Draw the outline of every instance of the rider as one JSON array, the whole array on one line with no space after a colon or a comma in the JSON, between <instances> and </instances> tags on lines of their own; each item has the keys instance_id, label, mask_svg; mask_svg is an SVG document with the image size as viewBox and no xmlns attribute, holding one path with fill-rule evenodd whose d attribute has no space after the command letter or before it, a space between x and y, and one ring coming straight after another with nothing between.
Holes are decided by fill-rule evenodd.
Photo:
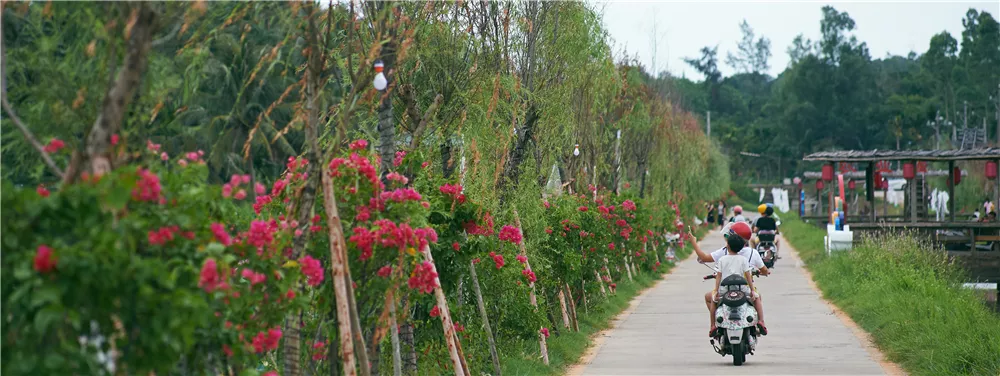
<instances>
[{"instance_id":1,"label":"rider","mask_svg":"<svg viewBox=\"0 0 1000 376\"><path fill-rule=\"evenodd\" d=\"M730 223L737 222L748 222L746 218L742 215L742 207L738 205L734 206L733 210L734 216L730 218Z\"/></svg>"},{"instance_id":2,"label":"rider","mask_svg":"<svg viewBox=\"0 0 1000 376\"><path fill-rule=\"evenodd\" d=\"M692 245L700 263L716 262L728 253L728 247L741 249L738 254L747 259L752 268L758 269L761 275L768 275L769 271L756 251L746 246L747 241L751 238L751 227L745 222L734 222L724 229L723 233L727 240L727 246L710 253L706 253L701 250L696 239L689 229L687 236L692 241ZM716 326L714 314L716 309L715 291L710 291L705 294L704 298L709 311L711 324L710 331L710 337L714 337ZM758 290L753 292L757 295L754 305L758 313L758 326L762 335L768 335L764 319L764 312L762 306L762 300Z\"/></svg>"},{"instance_id":3,"label":"rider","mask_svg":"<svg viewBox=\"0 0 1000 376\"><path fill-rule=\"evenodd\" d=\"M780 247L776 235L779 234L777 217L774 211L773 205L769 204L762 204L758 207L758 211L762 215L753 222L753 231L754 235L751 241L751 248L756 249L756 246L760 243L762 236L766 240L772 241L774 243L776 250ZM763 234L759 232L764 231Z\"/></svg>"}]
</instances>

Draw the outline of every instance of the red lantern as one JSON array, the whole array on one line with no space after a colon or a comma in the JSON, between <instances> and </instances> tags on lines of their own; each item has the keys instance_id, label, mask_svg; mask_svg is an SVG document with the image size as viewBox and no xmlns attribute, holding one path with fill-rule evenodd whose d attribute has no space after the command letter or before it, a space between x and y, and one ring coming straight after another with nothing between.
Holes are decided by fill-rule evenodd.
<instances>
[{"instance_id":1,"label":"red lantern","mask_svg":"<svg viewBox=\"0 0 1000 376\"><path fill-rule=\"evenodd\" d=\"M817 191L823 190L824 186L824 182L821 180L817 180L816 183L816 187Z\"/></svg>"},{"instance_id":2,"label":"red lantern","mask_svg":"<svg viewBox=\"0 0 1000 376\"><path fill-rule=\"evenodd\" d=\"M956 186L960 184L961 182L961 170L959 167L955 167L953 172L954 176L954 185Z\"/></svg>"},{"instance_id":3,"label":"red lantern","mask_svg":"<svg viewBox=\"0 0 1000 376\"><path fill-rule=\"evenodd\" d=\"M903 164L903 177L908 180L914 179L915 177L915 172L913 163L908 163Z\"/></svg>"},{"instance_id":4,"label":"red lantern","mask_svg":"<svg viewBox=\"0 0 1000 376\"><path fill-rule=\"evenodd\" d=\"M832 164L827 164L822 166L822 180L828 182L833 180L833 174L834 170Z\"/></svg>"},{"instance_id":5,"label":"red lantern","mask_svg":"<svg viewBox=\"0 0 1000 376\"><path fill-rule=\"evenodd\" d=\"M986 164L985 171L985 175L987 178L992 180L997 178L997 163L993 161L987 161Z\"/></svg>"},{"instance_id":6,"label":"red lantern","mask_svg":"<svg viewBox=\"0 0 1000 376\"><path fill-rule=\"evenodd\" d=\"M926 173L927 171L927 162L923 161L918 161L916 167L917 165L917 172L920 173Z\"/></svg>"},{"instance_id":7,"label":"red lantern","mask_svg":"<svg viewBox=\"0 0 1000 376\"><path fill-rule=\"evenodd\" d=\"M848 189L853 190L855 190L856 186L856 184L854 180L850 180L847 185L848 185Z\"/></svg>"},{"instance_id":8,"label":"red lantern","mask_svg":"<svg viewBox=\"0 0 1000 376\"><path fill-rule=\"evenodd\" d=\"M873 189L881 189L882 177L882 173L879 171L875 171L873 174Z\"/></svg>"}]
</instances>

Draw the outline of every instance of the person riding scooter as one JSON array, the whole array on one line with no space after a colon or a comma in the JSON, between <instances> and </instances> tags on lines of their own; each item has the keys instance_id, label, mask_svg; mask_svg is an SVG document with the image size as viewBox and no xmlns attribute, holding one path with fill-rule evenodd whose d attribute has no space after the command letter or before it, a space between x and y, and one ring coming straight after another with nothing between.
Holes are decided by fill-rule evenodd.
<instances>
[{"instance_id":1,"label":"person riding scooter","mask_svg":"<svg viewBox=\"0 0 1000 376\"><path fill-rule=\"evenodd\" d=\"M750 222L742 215L742 207L738 205L733 207L733 217L730 218L729 223L742 222L746 222L746 223Z\"/></svg>"},{"instance_id":2,"label":"person riding scooter","mask_svg":"<svg viewBox=\"0 0 1000 376\"><path fill-rule=\"evenodd\" d=\"M756 250L760 243L765 242L769 242L774 245L774 249L773 253L775 257L779 249L779 243L777 237L779 233L778 226L778 221L774 216L774 209L772 204L763 204L758 207L758 210L762 215L755 220L753 224L753 230L754 236L751 240L751 247ZM770 261L770 265L773 265L773 261Z\"/></svg>"},{"instance_id":3,"label":"person riding scooter","mask_svg":"<svg viewBox=\"0 0 1000 376\"><path fill-rule=\"evenodd\" d=\"M750 226L745 222L735 222L730 224L722 231L727 240L727 245L709 254L702 251L690 229L686 235L687 239L691 240L692 245L700 263L716 262L728 253L728 247L740 248L739 255L745 257L753 269L757 269L761 275L765 276L770 273L755 250L746 246L748 241L751 237L752 232ZM715 313L717 306L715 302L715 291L709 291L704 296L710 316L710 337L714 337L715 325ZM754 292L757 298L754 302L754 306L758 313L758 327L762 335L768 335L764 319L764 313L760 293L755 288ZM729 245L731 238L733 243Z\"/></svg>"}]
</instances>

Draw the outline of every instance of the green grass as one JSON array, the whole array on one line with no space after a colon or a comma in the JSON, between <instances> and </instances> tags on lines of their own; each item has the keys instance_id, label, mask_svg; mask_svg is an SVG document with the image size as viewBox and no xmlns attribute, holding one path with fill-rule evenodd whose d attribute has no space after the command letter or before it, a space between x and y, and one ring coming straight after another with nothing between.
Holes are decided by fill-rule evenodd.
<instances>
[{"instance_id":1,"label":"green grass","mask_svg":"<svg viewBox=\"0 0 1000 376\"><path fill-rule=\"evenodd\" d=\"M908 372L915 375L1000 375L1000 317L990 310L974 292L963 288L964 272L956 265L949 262L943 253L934 251L929 244L921 244L906 234L864 239L856 243L852 251L826 256L823 249L824 231L813 225L804 223L792 214L782 214L782 232L789 243L798 250L825 297L842 309L861 327L871 334L876 344L890 360L898 363Z\"/></svg>"},{"instance_id":2,"label":"green grass","mask_svg":"<svg viewBox=\"0 0 1000 376\"><path fill-rule=\"evenodd\" d=\"M546 366L540 361L537 341L525 341L520 344L520 356L507 356L500 361L503 375L562 375L568 367L576 363L590 345L592 337L597 333L610 327L612 319L626 309L634 298L643 290L654 285L663 275L640 274L632 281L618 281L617 293L590 307L586 312L582 306L577 307L580 332L574 332L563 329L558 335L553 334L547 341L550 361L550 365ZM676 251L678 259L684 259L692 251L687 248ZM664 273L670 269L664 269Z\"/></svg>"}]
</instances>

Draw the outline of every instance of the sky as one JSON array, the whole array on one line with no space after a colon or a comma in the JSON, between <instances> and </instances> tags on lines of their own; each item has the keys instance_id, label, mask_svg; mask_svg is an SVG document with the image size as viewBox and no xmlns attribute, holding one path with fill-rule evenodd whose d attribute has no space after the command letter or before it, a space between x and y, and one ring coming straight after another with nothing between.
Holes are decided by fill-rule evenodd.
<instances>
[{"instance_id":1,"label":"sky","mask_svg":"<svg viewBox=\"0 0 1000 376\"><path fill-rule=\"evenodd\" d=\"M655 55L658 71L667 70L674 75L699 80L704 78L682 60L686 57L699 57L701 47L718 45L719 70L728 77L735 70L724 63L727 52L736 50L736 45L742 36L738 25L745 19L758 36L765 36L771 40L770 76L775 76L785 69L789 62L787 48L798 33L814 41L820 37L821 7L830 5L842 12L847 12L856 24L854 35L861 41L867 43L872 58L882 58L889 54L906 56L911 51L921 53L927 50L931 36L947 30L957 40L961 41L962 21L968 8L990 12L995 18L1000 17L1000 0L986 1L906 1L853 1L825 2L807 1L702 1L698 2L653 1L588 0L591 6L602 14L605 27L609 33L617 58L625 51L650 70L654 56L652 43L654 24L659 36Z\"/></svg>"}]
</instances>

